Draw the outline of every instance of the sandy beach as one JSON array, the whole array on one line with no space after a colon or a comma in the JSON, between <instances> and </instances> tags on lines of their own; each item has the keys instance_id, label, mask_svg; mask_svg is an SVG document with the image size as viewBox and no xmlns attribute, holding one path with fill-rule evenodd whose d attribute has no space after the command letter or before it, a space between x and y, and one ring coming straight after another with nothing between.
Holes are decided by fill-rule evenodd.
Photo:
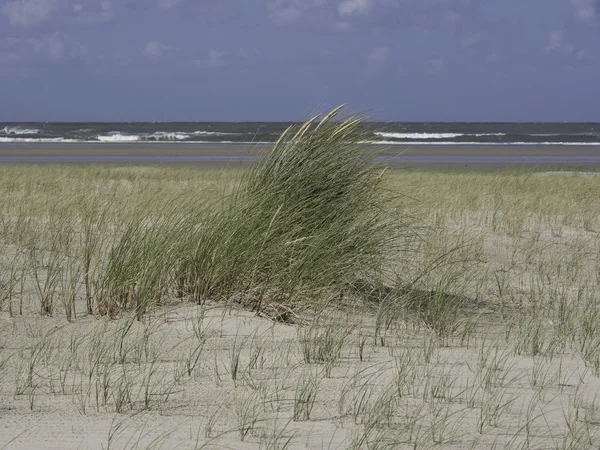
<instances>
[{"instance_id":1,"label":"sandy beach","mask_svg":"<svg viewBox=\"0 0 600 450\"><path fill-rule=\"evenodd\" d=\"M177 236L173 242L198 242L168 228L171 219L199 213L193 223L203 222L238 181L238 171L210 170L218 165L211 157L251 161L261 149L228 145L43 145L0 146L0 167L0 391L0 448L178 449L223 448L251 449L432 448L534 448L593 449L600 431L599 252L598 177L563 171L572 165L545 163L540 173L499 170L536 167L522 158L595 159L599 149L584 147L443 147L387 148L386 157L414 157L407 171L387 171L384 188L395 198L386 208L408 231L385 267L414 289L389 291L368 286L349 291L342 306L330 308L325 296L316 321L304 312L296 323L279 322L234 302L210 299L200 302L168 292L138 321L132 307L108 318L97 305L89 309L87 291L98 306L111 279L125 273L129 284L149 268L170 268L182 252L161 247L162 237ZM163 231L111 271L111 262L147 234L135 225L152 216ZM202 163L149 164L144 157L171 162L173 157L206 158ZM454 163L414 163L418 158L450 161L471 158L490 161L474 165ZM251 223L267 225L272 243L276 213ZM79 157L91 162L126 161L121 164L81 164Z\"/></svg>"},{"instance_id":2,"label":"sandy beach","mask_svg":"<svg viewBox=\"0 0 600 450\"><path fill-rule=\"evenodd\" d=\"M536 448L593 449L600 432L600 345L598 329L599 220L597 196L600 178L572 172L518 173L387 171L386 187L399 195L389 211L402 211L399 220L410 220L417 233L405 236L410 253L394 256L395 271L418 282L419 293L430 290L452 294L417 311L407 299L375 291L347 298L347 308L323 310L318 322L276 323L234 303L211 300L199 305L190 298L166 297L139 322L131 310L111 318L87 312L84 272L84 248L94 248L89 280L93 297L103 287L109 255L121 239L113 232L169 206L172 217L187 213L197 197L216 200L235 183L237 171L201 170L167 166L0 165L0 210L3 220L0 233L0 448L99 449L199 449L486 448ZM98 224L82 239L80 223Z\"/></svg>"},{"instance_id":3,"label":"sandy beach","mask_svg":"<svg viewBox=\"0 0 600 450\"><path fill-rule=\"evenodd\" d=\"M161 164L202 166L213 167L248 163L254 161L256 157L270 148L270 144L193 144L145 143L141 144L49 143L40 144L24 143L0 144L0 164L33 164L56 163L84 164L97 163L130 164ZM594 170L600 167L600 146L566 145L419 145L412 146L396 145L368 145L366 151L380 153L382 162L394 168L411 169L496 171L519 168L566 169Z\"/></svg>"},{"instance_id":4,"label":"sandy beach","mask_svg":"<svg viewBox=\"0 0 600 450\"><path fill-rule=\"evenodd\" d=\"M369 146L364 150L396 171L363 166L354 142L338 145L325 129L313 140L285 143L280 152L267 157L269 147L223 144L17 144L0 147L0 448L13 449L301 449L530 448L594 449L600 434L600 310L599 178L600 148L588 146L516 146L464 145ZM262 157L266 163L248 166Z\"/></svg>"}]
</instances>

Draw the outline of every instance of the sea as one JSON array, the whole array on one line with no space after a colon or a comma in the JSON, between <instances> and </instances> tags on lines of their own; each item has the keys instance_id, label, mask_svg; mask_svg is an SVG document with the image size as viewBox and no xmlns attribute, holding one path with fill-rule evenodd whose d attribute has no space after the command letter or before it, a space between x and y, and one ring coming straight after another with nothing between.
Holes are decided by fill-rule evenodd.
<instances>
[{"instance_id":1,"label":"sea","mask_svg":"<svg viewBox=\"0 0 600 450\"><path fill-rule=\"evenodd\" d=\"M295 123L285 122L89 122L74 123L48 122L0 123L0 143L48 143L52 142L79 143L188 143L255 144L275 142L284 130ZM369 144L402 145L581 145L600 145L600 123L495 123L446 123L404 122L364 122L365 139Z\"/></svg>"}]
</instances>

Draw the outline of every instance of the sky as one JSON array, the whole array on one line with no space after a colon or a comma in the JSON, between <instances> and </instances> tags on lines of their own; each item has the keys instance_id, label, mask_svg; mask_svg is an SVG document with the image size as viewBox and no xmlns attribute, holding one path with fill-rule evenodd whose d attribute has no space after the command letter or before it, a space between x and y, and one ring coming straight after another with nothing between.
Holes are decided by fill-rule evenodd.
<instances>
[{"instance_id":1,"label":"sky","mask_svg":"<svg viewBox=\"0 0 600 450\"><path fill-rule=\"evenodd\" d=\"M275 121L302 120L315 111L325 111L343 103L375 120L402 121L600 121L600 0L0 0L0 121Z\"/></svg>"}]
</instances>

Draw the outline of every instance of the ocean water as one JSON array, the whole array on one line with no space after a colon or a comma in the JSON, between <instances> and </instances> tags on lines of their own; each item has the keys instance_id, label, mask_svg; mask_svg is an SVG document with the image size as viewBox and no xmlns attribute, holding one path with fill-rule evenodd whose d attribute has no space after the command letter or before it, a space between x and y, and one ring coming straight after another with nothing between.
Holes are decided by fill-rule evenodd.
<instances>
[{"instance_id":1,"label":"ocean water","mask_svg":"<svg viewBox=\"0 0 600 450\"><path fill-rule=\"evenodd\" d=\"M145 143L149 142L182 143L265 143L274 142L285 129L292 124L288 122L247 122L243 123L219 122L143 122L57 123L46 122L42 123L0 123L0 143L88 142L99 143ZM368 122L363 125L367 135L366 139L368 143L417 145L421 144L454 145L484 144L493 145L600 145L600 123L398 123Z\"/></svg>"}]
</instances>

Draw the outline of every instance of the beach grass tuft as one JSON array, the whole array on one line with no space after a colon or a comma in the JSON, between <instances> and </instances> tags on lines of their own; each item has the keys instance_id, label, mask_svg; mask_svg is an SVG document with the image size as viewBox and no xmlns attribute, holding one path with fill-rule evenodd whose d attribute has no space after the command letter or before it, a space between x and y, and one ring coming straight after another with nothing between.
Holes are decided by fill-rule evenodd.
<instances>
[{"instance_id":1,"label":"beach grass tuft","mask_svg":"<svg viewBox=\"0 0 600 450\"><path fill-rule=\"evenodd\" d=\"M320 121L316 117L299 126L289 128L262 161L253 165L240 176L231 194L211 210L193 211L183 216L162 212L155 218L137 218L127 225L125 233L111 252L105 276L105 291L99 303L101 313L109 314L133 304L139 312L168 292L191 296L197 302L212 299L234 300L261 313L283 320L291 320L293 310L318 299L341 297L345 288L358 280L381 281L397 226L384 208L390 199L383 183L383 168L374 162L375 155L364 153L359 118L351 117L338 120L339 107Z\"/></svg>"}]
</instances>

